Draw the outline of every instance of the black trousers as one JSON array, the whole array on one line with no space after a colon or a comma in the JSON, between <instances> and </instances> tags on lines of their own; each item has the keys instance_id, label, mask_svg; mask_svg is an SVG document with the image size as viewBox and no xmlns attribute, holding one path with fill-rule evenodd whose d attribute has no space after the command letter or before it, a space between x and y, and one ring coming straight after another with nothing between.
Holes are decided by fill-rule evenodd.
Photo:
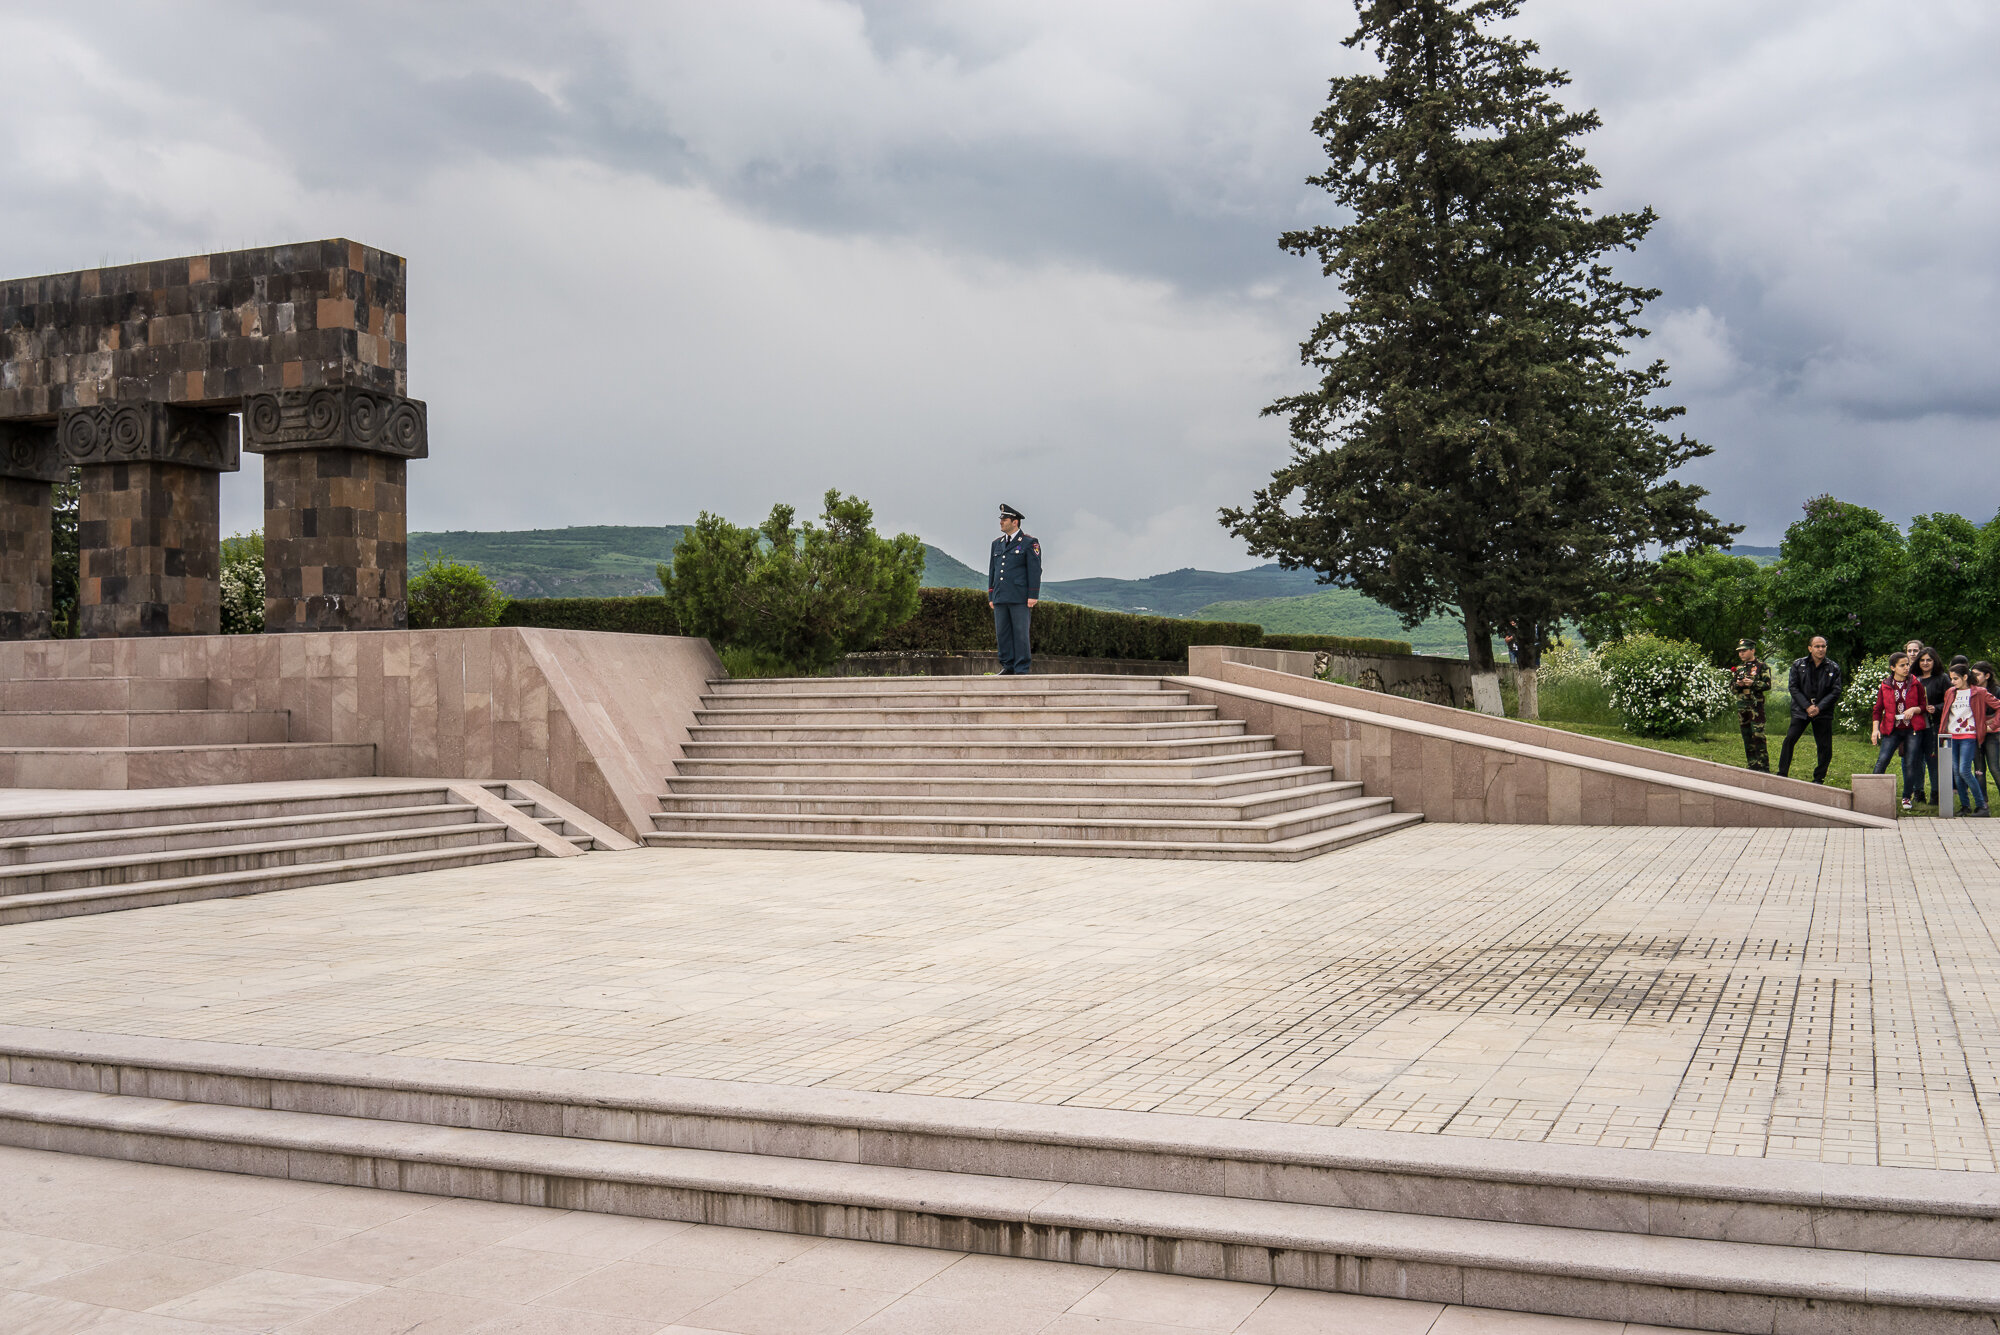
<instances>
[{"instance_id":1,"label":"black trousers","mask_svg":"<svg viewBox=\"0 0 2000 1335\"><path fill-rule=\"evenodd\" d=\"M1031 661L1030 636L1031 609L1024 603L994 603L993 610L1001 675L1029 674Z\"/></svg>"},{"instance_id":2,"label":"black trousers","mask_svg":"<svg viewBox=\"0 0 2000 1335\"><path fill-rule=\"evenodd\" d=\"M1779 775L1788 777L1795 746L1810 726L1814 739L1816 758L1813 782L1822 784L1831 761L1834 719L1832 713L1823 711L1819 716L1811 718L1793 716L1780 754Z\"/></svg>"}]
</instances>

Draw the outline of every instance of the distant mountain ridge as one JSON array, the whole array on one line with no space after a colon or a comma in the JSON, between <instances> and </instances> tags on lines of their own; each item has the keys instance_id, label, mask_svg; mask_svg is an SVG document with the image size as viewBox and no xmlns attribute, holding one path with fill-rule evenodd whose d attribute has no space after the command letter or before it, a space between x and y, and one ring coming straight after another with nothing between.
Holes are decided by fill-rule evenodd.
<instances>
[{"instance_id":1,"label":"distant mountain ridge","mask_svg":"<svg viewBox=\"0 0 2000 1335\"><path fill-rule=\"evenodd\" d=\"M589 526L513 531L427 531L408 534L408 549L413 569L427 553L475 564L512 598L629 596L660 593L655 566L669 561L687 525L658 526ZM935 587L983 588L985 576L927 544L925 584Z\"/></svg>"}]
</instances>

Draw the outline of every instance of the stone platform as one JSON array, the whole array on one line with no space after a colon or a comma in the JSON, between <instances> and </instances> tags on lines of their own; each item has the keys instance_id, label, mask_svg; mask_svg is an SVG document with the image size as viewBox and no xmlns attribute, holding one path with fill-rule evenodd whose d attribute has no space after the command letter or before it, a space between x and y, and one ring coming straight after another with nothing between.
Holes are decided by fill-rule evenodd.
<instances>
[{"instance_id":1,"label":"stone platform","mask_svg":"<svg viewBox=\"0 0 2000 1335\"><path fill-rule=\"evenodd\" d=\"M1896 832L1419 826L1317 862L1286 866L698 850L638 851L423 875L0 929L0 1051L12 1055L0 1119L13 1143L419 1191L1650 1324L1737 1331L1991 1331L2000 1312L2000 1079L1999 837L1986 822L1906 822Z\"/></svg>"}]
</instances>

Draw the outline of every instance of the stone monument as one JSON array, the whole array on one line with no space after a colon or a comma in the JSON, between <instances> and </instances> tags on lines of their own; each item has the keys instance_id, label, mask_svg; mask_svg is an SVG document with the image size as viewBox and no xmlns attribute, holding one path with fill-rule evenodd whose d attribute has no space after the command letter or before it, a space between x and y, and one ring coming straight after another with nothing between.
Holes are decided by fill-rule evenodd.
<instances>
[{"instance_id":1,"label":"stone monument","mask_svg":"<svg viewBox=\"0 0 2000 1335\"><path fill-rule=\"evenodd\" d=\"M0 639L42 638L50 634L51 488L72 464L79 470L79 632L88 637L219 633L220 626L219 473L239 468L241 447L265 455L266 630L394 629L406 625L406 461L427 455L425 406L407 396L405 260L345 239L334 239L0 282L0 620Z\"/></svg>"}]
</instances>

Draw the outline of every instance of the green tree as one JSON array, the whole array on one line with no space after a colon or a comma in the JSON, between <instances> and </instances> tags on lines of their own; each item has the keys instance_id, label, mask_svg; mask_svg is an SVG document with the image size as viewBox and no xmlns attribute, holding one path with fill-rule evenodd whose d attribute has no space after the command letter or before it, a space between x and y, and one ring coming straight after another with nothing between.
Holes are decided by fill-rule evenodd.
<instances>
[{"instance_id":1,"label":"green tree","mask_svg":"<svg viewBox=\"0 0 2000 1335\"><path fill-rule=\"evenodd\" d=\"M1869 636L1871 651L1885 652L1889 643L1916 637L1948 654L1963 652L1976 659L1997 644L1996 620L2000 620L2000 568L1993 561L2000 544L1982 542L1982 532L1962 516L1949 512L1914 517L1908 529L1902 578L1885 612L1901 611L1900 625L1886 626L1888 641L1878 634Z\"/></svg>"},{"instance_id":2,"label":"green tree","mask_svg":"<svg viewBox=\"0 0 2000 1335\"><path fill-rule=\"evenodd\" d=\"M71 467L65 480L52 485L52 638L75 638L79 633L79 591L80 569L79 516L80 487L77 469Z\"/></svg>"},{"instance_id":3,"label":"green tree","mask_svg":"<svg viewBox=\"0 0 2000 1335\"><path fill-rule=\"evenodd\" d=\"M858 498L829 490L824 496L823 525L794 525L794 508L777 504L760 529L739 528L705 511L683 535L670 566L660 565L658 574L667 598L684 632L814 670L828 666L843 653L867 647L886 630L916 615L925 555L921 539L906 533L887 540L874 533L872 507Z\"/></svg>"},{"instance_id":4,"label":"green tree","mask_svg":"<svg viewBox=\"0 0 2000 1335\"><path fill-rule=\"evenodd\" d=\"M1640 575L1649 547L1725 542L1732 533L1701 508L1702 489L1668 479L1673 469L1711 449L1660 429L1683 410L1651 402L1668 385L1665 364L1633 365L1627 345L1646 335L1634 320L1656 293L1616 281L1605 256L1637 245L1656 219L1651 210L1595 216L1584 202L1600 183L1578 140L1601 123L1594 112L1569 112L1551 95L1568 77L1530 64L1537 46L1489 30L1519 12L1518 0L1361 0L1359 28L1346 44L1374 52L1380 72L1333 79L1329 101L1314 123L1332 165L1311 180L1352 213L1352 221L1286 233L1279 243L1340 281L1347 304L1322 317L1301 348L1320 383L1264 409L1289 418L1294 457L1245 509L1223 510L1223 521L1257 553L1360 589L1412 625L1452 611L1463 621L1479 707L1500 711L1491 635L1512 626L1523 648L1523 713L1533 714L1539 653L1561 623Z\"/></svg>"},{"instance_id":5,"label":"green tree","mask_svg":"<svg viewBox=\"0 0 2000 1335\"><path fill-rule=\"evenodd\" d=\"M1582 628L1590 644L1603 644L1637 633L1696 644L1719 666L1735 666L1737 645L1742 638L1761 640L1768 615L1771 568L1746 557L1733 556L1706 546L1687 551L1666 553L1637 586L1621 592L1604 607L1583 619Z\"/></svg>"},{"instance_id":6,"label":"green tree","mask_svg":"<svg viewBox=\"0 0 2000 1335\"><path fill-rule=\"evenodd\" d=\"M418 571L409 579L407 593L408 619L411 629L479 628L494 625L507 604L507 596L474 564L450 560L439 553L423 554Z\"/></svg>"},{"instance_id":7,"label":"green tree","mask_svg":"<svg viewBox=\"0 0 2000 1335\"><path fill-rule=\"evenodd\" d=\"M1905 627L1900 602L1905 592L1906 553L1902 533L1877 511L1822 495L1804 502L1804 517L1787 528L1780 545L1780 564L1771 579L1772 632L1787 656L1802 656L1814 635L1826 637L1829 655L1848 669L1901 636Z\"/></svg>"}]
</instances>

